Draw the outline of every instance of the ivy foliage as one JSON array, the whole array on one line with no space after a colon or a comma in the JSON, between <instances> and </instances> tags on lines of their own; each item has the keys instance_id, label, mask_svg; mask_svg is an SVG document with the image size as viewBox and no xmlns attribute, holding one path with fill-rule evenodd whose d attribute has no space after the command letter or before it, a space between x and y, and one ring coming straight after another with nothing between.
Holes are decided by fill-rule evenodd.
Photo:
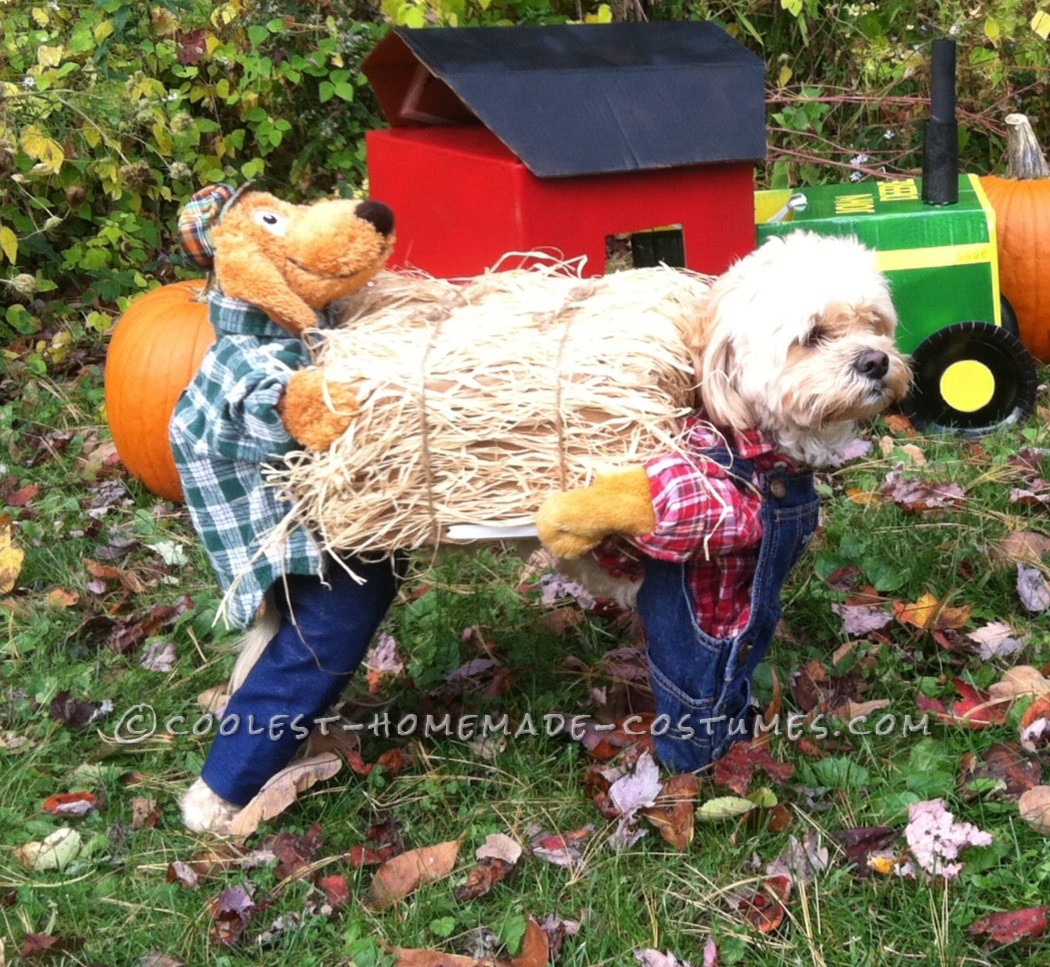
<instances>
[{"instance_id":1,"label":"ivy foliage","mask_svg":"<svg viewBox=\"0 0 1050 967\"><path fill-rule=\"evenodd\" d=\"M216 6L196 0L162 0L154 4L123 0L69 3L7 1L0 9L5 24L0 77L0 261L14 305L0 319L11 331L26 333L41 323L30 312L34 298L48 292L47 306L63 311L71 304L109 306L155 279L170 282L176 273L173 233L179 205L204 183L254 179L288 197L352 191L365 177L363 132L377 123L375 106L358 67L385 28L369 8L342 4L231 0Z\"/></svg>"}]
</instances>

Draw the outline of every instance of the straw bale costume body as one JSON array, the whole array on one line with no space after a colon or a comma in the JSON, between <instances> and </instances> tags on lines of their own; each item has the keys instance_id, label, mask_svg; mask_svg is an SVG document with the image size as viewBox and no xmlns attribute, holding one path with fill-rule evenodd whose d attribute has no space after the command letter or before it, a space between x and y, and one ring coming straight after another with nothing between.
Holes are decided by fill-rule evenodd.
<instances>
[{"instance_id":1,"label":"straw bale costume body","mask_svg":"<svg viewBox=\"0 0 1050 967\"><path fill-rule=\"evenodd\" d=\"M701 420L690 419L683 453L656 457L639 466L611 475L589 487L552 497L539 512L540 536L551 547L572 553L601 540L592 552L599 566L615 576L642 579L636 604L647 636L650 679L660 728L654 728L654 742L659 759L674 772L706 768L735 741L750 736L749 708L753 673L768 651L781 612L780 592L790 571L817 528L819 504L811 473L801 471L758 431L720 432ZM619 539L602 539L609 533L634 534L629 545Z\"/></svg>"},{"instance_id":2,"label":"straw bale costume body","mask_svg":"<svg viewBox=\"0 0 1050 967\"><path fill-rule=\"evenodd\" d=\"M224 591L227 622L240 629L249 626L269 589L280 618L278 629L244 683L231 696L225 719L240 726L217 736L202 772L206 785L228 802L243 806L286 764L319 715L333 703L360 662L395 593L398 580L391 562L344 561L364 582L354 581L343 566L321 550L308 530L299 526L277 542L263 540L288 511L276 488L265 486L261 467L280 464L287 453L307 447L321 449L344 430L354 411L353 398L325 385L311 363L302 334L324 323L322 312L330 303L364 286L384 265L393 245L393 215L378 202L324 201L307 206L293 206L261 192L236 192L221 184L197 193L180 216L180 230L186 254L201 267L214 265L217 288L210 293L209 313L218 338L176 408L171 425L171 441L190 513Z\"/></svg>"}]
</instances>

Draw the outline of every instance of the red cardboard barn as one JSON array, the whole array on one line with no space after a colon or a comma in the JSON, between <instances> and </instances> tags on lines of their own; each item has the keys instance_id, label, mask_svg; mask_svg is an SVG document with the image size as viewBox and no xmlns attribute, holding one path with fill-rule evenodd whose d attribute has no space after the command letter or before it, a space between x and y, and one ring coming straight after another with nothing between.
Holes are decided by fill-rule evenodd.
<instances>
[{"instance_id":1,"label":"red cardboard barn","mask_svg":"<svg viewBox=\"0 0 1050 967\"><path fill-rule=\"evenodd\" d=\"M664 261L715 274L755 247L753 166L765 155L763 63L712 23L690 22L525 27L401 29L389 33L362 65L391 128L368 133L369 193L395 210L398 239L392 265L419 267L441 278L477 274L508 253L545 249L567 258L587 256L586 274L603 274L610 237L633 236L635 255L655 237L641 234L660 227L675 243L656 252Z\"/></svg>"}]
</instances>

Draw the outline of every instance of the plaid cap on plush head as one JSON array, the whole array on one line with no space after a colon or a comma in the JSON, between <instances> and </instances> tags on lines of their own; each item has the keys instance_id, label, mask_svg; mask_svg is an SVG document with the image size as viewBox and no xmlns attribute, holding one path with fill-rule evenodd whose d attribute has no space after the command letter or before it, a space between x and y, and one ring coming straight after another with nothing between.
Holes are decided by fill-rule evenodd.
<instances>
[{"instance_id":1,"label":"plaid cap on plush head","mask_svg":"<svg viewBox=\"0 0 1050 967\"><path fill-rule=\"evenodd\" d=\"M236 190L228 184L215 184L202 189L194 194L180 213L178 223L179 240L184 253L190 261L201 268L211 270L215 251L210 232L225 210L248 186Z\"/></svg>"}]
</instances>

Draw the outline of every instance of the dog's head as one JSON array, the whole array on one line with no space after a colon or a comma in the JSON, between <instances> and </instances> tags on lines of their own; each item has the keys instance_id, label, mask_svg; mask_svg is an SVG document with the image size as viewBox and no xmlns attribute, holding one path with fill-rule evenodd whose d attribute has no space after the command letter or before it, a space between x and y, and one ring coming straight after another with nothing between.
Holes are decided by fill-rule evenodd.
<instances>
[{"instance_id":1,"label":"dog's head","mask_svg":"<svg viewBox=\"0 0 1050 967\"><path fill-rule=\"evenodd\" d=\"M911 378L910 368L893 340L897 319L886 280L876 269L875 254L854 239L826 237L800 231L782 238L775 237L735 264L713 283L692 348L699 378L700 403L710 421L733 430L760 429L789 456L814 466L828 463L853 434L855 421L873 417L906 394Z\"/></svg>"}]
</instances>

